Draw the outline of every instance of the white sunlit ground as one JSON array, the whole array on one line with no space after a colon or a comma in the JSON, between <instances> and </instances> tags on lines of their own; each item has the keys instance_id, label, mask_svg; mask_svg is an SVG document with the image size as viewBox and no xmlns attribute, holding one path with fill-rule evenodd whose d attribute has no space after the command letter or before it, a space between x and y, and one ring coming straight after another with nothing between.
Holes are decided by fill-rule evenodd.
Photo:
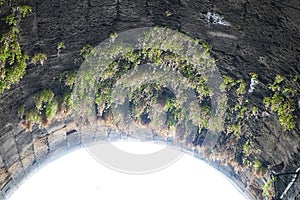
<instances>
[{"instance_id":1,"label":"white sunlit ground","mask_svg":"<svg viewBox=\"0 0 300 200\"><path fill-rule=\"evenodd\" d=\"M9 200L61 200L98 200L102 199L109 200L125 199L136 200L150 200L157 199L161 200L178 199L221 200L243 200L245 199L239 191L219 172L205 163L188 155L185 155L172 165L165 169L154 173L142 175L132 175L120 173L103 166L89 155L85 149L80 149L61 158L49 164L36 173L22 185L13 195ZM156 151L164 147L151 143L123 142L119 142L114 144L119 148L131 153L148 153Z\"/></svg>"}]
</instances>

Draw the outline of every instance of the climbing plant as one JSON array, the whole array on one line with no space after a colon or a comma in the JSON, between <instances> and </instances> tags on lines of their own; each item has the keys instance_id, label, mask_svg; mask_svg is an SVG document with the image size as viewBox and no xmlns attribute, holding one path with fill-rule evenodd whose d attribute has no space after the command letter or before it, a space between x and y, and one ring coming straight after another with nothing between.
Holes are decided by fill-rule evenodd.
<instances>
[{"instance_id":1,"label":"climbing plant","mask_svg":"<svg viewBox=\"0 0 300 200\"><path fill-rule=\"evenodd\" d=\"M12 85L18 83L25 73L25 71L29 58L27 54L23 52L19 43L19 32L20 34L19 25L20 21L24 18L30 13L32 12L32 8L28 6L16 6L10 8L10 14L1 19L6 23L7 27L5 29L1 30L2 34L0 40L0 94L4 92L5 89L9 89ZM8 3L8 1L2 0L0 3L1 7L4 3Z\"/></svg>"},{"instance_id":2,"label":"climbing plant","mask_svg":"<svg viewBox=\"0 0 300 200\"><path fill-rule=\"evenodd\" d=\"M232 77L228 76L223 76L223 82L220 86L221 91L225 92L228 95L232 95L231 100L227 105L225 115L224 133L225 133L224 137L226 141L225 145L218 147L221 149L223 149L232 154L227 157L225 162L231 163L235 166L241 166L245 165L245 160L243 160L245 156L250 154L251 150L251 137L245 135L248 134L243 133L242 129L245 124L245 118L248 114L249 106L249 101L245 98L246 88L246 84L245 80L241 79L242 78L236 80ZM240 138L248 138L245 141ZM236 145L240 143L242 145Z\"/></svg>"},{"instance_id":3,"label":"climbing plant","mask_svg":"<svg viewBox=\"0 0 300 200\"><path fill-rule=\"evenodd\" d=\"M26 110L23 106L20 108L20 116L22 120L22 126L28 130L31 130L33 125L37 123L42 127L48 127L56 120L61 119L65 117L70 114L72 108L72 104L71 95L70 91L66 91L61 95L57 95L50 89L44 89L35 95L35 107L30 110Z\"/></svg>"},{"instance_id":4,"label":"climbing plant","mask_svg":"<svg viewBox=\"0 0 300 200\"><path fill-rule=\"evenodd\" d=\"M98 87L95 102L97 106L98 116L106 117L106 113L110 113L109 109L110 109L112 99L111 95L113 88L116 83L124 74L142 64L153 63L164 68L170 68L176 71L189 80L193 89L199 100L199 106L203 105L203 115L207 117L200 118L194 121L196 125L202 128L208 128L209 124L208 118L210 110L208 102L211 94L212 94L208 87L206 78L198 72L193 66L183 59L171 52L158 49L151 49L133 50L130 51L102 69L103 71L98 83ZM180 123L183 102L180 103L175 97L163 97L162 92L166 89L161 85L152 83L133 91L130 91L130 99L132 111L131 115L137 120L142 119L142 116L149 116L149 107L153 106L154 103L159 101L162 103L161 99L165 98L162 105L167 114L167 118L165 122L167 127L176 127L178 123Z\"/></svg>"},{"instance_id":5,"label":"climbing plant","mask_svg":"<svg viewBox=\"0 0 300 200\"><path fill-rule=\"evenodd\" d=\"M272 95L268 97L265 97L263 101L266 107L277 113L280 123L286 131L287 130L291 130L295 128L297 121L297 116L295 115L295 111L297 107L297 100L296 96L300 91L292 87L288 87L284 86L286 81L285 77L281 75L277 75L273 83L269 85L269 89L272 91Z\"/></svg>"},{"instance_id":6,"label":"climbing plant","mask_svg":"<svg viewBox=\"0 0 300 200\"><path fill-rule=\"evenodd\" d=\"M275 191L274 185L273 183L275 182L276 178L274 177L270 178L272 177L268 178L266 182L264 184L262 188L263 192L263 196L270 200L273 199Z\"/></svg>"}]
</instances>

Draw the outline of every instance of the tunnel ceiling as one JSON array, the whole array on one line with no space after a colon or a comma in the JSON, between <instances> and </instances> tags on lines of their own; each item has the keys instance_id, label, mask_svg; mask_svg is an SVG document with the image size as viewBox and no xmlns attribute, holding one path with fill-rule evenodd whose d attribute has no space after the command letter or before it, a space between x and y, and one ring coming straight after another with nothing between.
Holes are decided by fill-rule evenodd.
<instances>
[{"instance_id":1,"label":"tunnel ceiling","mask_svg":"<svg viewBox=\"0 0 300 200\"><path fill-rule=\"evenodd\" d=\"M27 176L54 158L81 146L83 137L87 137L91 140L101 136L82 136L72 116L72 100L71 95L74 75L83 63L86 53L105 39L114 37L113 33L117 33L143 27L165 27L187 35L199 43L208 52L222 77L227 106L223 126L217 142L209 151L201 146L200 137L206 129L197 130L192 139L180 139L173 142L183 145L185 149L205 160L229 177L243 192L250 199L292 199L300 199L300 190L299 177L294 173L300 166L300 19L300 4L298 0L289 0L284 2L273 0L230 0L226 1L214 0L141 0L137 1L121 0L54 0L40 1L36 0L8 1L2 0L0 10L1 23L0 92L0 199L6 199L12 194ZM105 136L109 131L111 137L119 137L107 123L108 116L98 109L102 118L102 130ZM162 88L160 101L164 101L163 107L172 95ZM176 124L170 122L166 129L172 126L178 128ZM148 121L141 117L141 122L144 126ZM296 182L289 187L289 183L295 177ZM48 110L43 110L43 106L50 106ZM168 112L174 111L170 106ZM147 51L144 55L150 57Z\"/></svg>"}]
</instances>

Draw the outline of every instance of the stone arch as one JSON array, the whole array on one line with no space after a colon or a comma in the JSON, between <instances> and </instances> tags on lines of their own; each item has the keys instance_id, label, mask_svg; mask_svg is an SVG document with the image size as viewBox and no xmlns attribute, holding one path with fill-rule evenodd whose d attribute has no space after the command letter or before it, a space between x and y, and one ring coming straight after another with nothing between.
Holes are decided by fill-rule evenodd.
<instances>
[{"instance_id":1,"label":"stone arch","mask_svg":"<svg viewBox=\"0 0 300 200\"><path fill-rule=\"evenodd\" d=\"M18 157L17 160L8 167L6 171L1 171L1 175L4 181L2 185L1 195L1 199L9 198L18 188L18 187L38 170L39 170L49 163L58 158L79 148L84 148L88 145L93 144L98 141L106 140L109 133L111 139L115 141L122 140L128 136L114 131L109 127L103 127L102 130L108 131L101 134L82 134L76 130L77 126L73 120L68 122L55 123L47 132L47 134L43 134L33 131L31 136L36 137L35 140L30 140L24 136L15 138L13 135L17 133L24 135L24 130L15 130L10 127L6 127L6 133L4 136L6 140L5 148L10 150L6 151L8 157L2 157L2 162L9 165L9 162L16 157ZM214 162L210 163L210 165L220 171L225 175L232 180L235 185L239 188L245 197L253 198L244 186L242 180L236 176L232 176L232 169L224 167ZM181 149L186 153L194 156L199 159L203 160L204 158L201 154L181 144ZM177 144L167 140L161 136L157 136L152 140L154 141L176 146ZM22 148L27 150L20 153L16 152ZM26 145L33 145L32 146L26 149Z\"/></svg>"},{"instance_id":2,"label":"stone arch","mask_svg":"<svg viewBox=\"0 0 300 200\"><path fill-rule=\"evenodd\" d=\"M56 122L50 128L40 129L36 124L29 133L19 126L20 121L18 114L20 106L25 105L29 109L34 107L34 97L38 91L44 88L50 88L57 93L61 92L60 75L78 68L83 59L80 55L80 49L88 44L94 45L109 37L110 33L141 27L158 25L171 27L209 44L212 48L212 55L217 61L217 66L222 74L232 77L236 80L243 78L247 84L245 88L249 89L251 81L249 73L255 72L259 77L253 93L246 93L247 100L259 109L257 117L249 119L243 129L243 133L249 132L254 136L253 147L260 151L253 154L252 161L259 160L265 165L273 166L283 161L284 167L281 172L293 172L300 166L299 148L299 122L293 130L287 131L280 125L277 114L264 107L262 99L266 96L270 96L272 92L268 89L268 85L273 83L276 75L281 74L285 76L287 80L282 87L293 87L299 91L298 81L290 81L300 74L299 63L299 51L300 41L298 36L300 29L296 21L300 18L296 0L290 1L289 7L274 1L269 2L253 1L195 1L191 0L171 1L144 0L132 3L131 1L88 0L80 1L74 0L68 1L25 1L33 8L33 12L19 24L21 32L21 45L30 56L41 51L49 56L44 66L28 63L25 76L20 82L4 92L0 97L0 199L4 199L10 195L25 178L29 174L52 159L83 145L72 118ZM234 171L233 166L221 166L217 159L212 164L228 176L252 199L262 199L262 188L266 182L267 174L261 178L253 178L253 171L249 170ZM277 177L275 196L280 196L291 179L289 175ZM293 185L284 198L288 199L299 199L299 185ZM10 5L6 4L1 7L1 18L9 13ZM58 56L57 47L58 42L64 42L65 46ZM234 94L229 94L229 102L234 102L236 97ZM299 117L299 107L294 113ZM14 1L18 4L24 1ZM299 94L295 99L299 101ZM91 140L98 139L93 136Z\"/></svg>"}]
</instances>

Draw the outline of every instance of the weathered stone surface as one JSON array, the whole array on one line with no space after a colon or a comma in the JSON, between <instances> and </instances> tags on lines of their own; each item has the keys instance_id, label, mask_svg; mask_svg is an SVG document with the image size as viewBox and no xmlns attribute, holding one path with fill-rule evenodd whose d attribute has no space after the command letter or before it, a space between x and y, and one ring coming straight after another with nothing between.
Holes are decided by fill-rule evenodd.
<instances>
[{"instance_id":1,"label":"weathered stone surface","mask_svg":"<svg viewBox=\"0 0 300 200\"><path fill-rule=\"evenodd\" d=\"M5 164L8 166L12 165L18 158L18 154L17 147L14 140L13 135L12 137L11 132L7 132L6 134L2 135L2 137L0 139L1 146L0 147L1 156Z\"/></svg>"},{"instance_id":2,"label":"weathered stone surface","mask_svg":"<svg viewBox=\"0 0 300 200\"><path fill-rule=\"evenodd\" d=\"M44 136L45 137L40 137L35 139L34 142L34 150L36 158L38 161L43 160L44 160L49 152L48 139L48 138Z\"/></svg>"},{"instance_id":3,"label":"weathered stone surface","mask_svg":"<svg viewBox=\"0 0 300 200\"><path fill-rule=\"evenodd\" d=\"M12 178L10 178L2 185L1 190L4 195L5 196L9 195L15 188L16 186Z\"/></svg>"},{"instance_id":4,"label":"weathered stone surface","mask_svg":"<svg viewBox=\"0 0 300 200\"><path fill-rule=\"evenodd\" d=\"M24 168L24 169L28 169L30 165L31 166L35 161L35 157L34 152L32 153L27 155L23 157L21 157L21 161Z\"/></svg>"},{"instance_id":5,"label":"weathered stone surface","mask_svg":"<svg viewBox=\"0 0 300 200\"><path fill-rule=\"evenodd\" d=\"M90 0L89 3L92 7L99 7L106 6L117 5L118 1L116 0Z\"/></svg>"},{"instance_id":6,"label":"weathered stone surface","mask_svg":"<svg viewBox=\"0 0 300 200\"><path fill-rule=\"evenodd\" d=\"M50 88L56 93L60 93L61 87L60 77L67 72L78 69L83 60L80 54L80 49L86 45L96 45L108 37L111 33L123 31L134 28L157 25L171 27L209 44L212 48L212 54L222 75L229 75L236 78L243 78L249 82L251 72L256 72L259 76L259 83L252 94L247 94L247 98L263 111L255 120L247 122L251 132L255 137L254 148L260 151L259 158L272 165L283 161L285 165L284 172L294 172L300 165L300 122L294 131L285 132L279 124L276 116L265 109L262 103L263 97L269 95L268 84L272 82L277 74L282 74L290 79L295 75L300 73L300 14L299 10L300 6L298 0L290 0L284 3L278 1L238 0L223 1L217 0L204 0L200 1L192 0L137 0L133 1L125 0L93 0L47 1L31 0L18 2L29 4L33 9L33 13L20 24L22 46L30 56L40 52L47 53L48 59L44 66L29 64L24 78L17 85L6 91L0 97L0 199L4 199L10 195L26 174L30 174L41 167L48 161L76 148L83 146L82 141L91 142L103 139L109 130L103 128L100 135L90 134L81 135L73 121L66 121L47 130L34 126L32 132L26 132L20 129L18 113L20 106L25 105L29 108L34 108L34 95L43 88ZM246 171L237 175L231 167L224 167L217 163L213 165L234 181L249 198L256 199L261 199L261 181L251 178L252 172ZM212 19L207 19L208 12L215 13L223 17L232 26L225 26L214 23ZM284 176L279 179L276 193L280 195L293 176ZM285 199L299 199L299 184L294 184ZM58 42L64 42L66 47L58 57L57 47ZM8 6L4 6L0 18L9 10ZM155 136L154 140L165 141L159 136ZM300 88L299 81L294 86ZM192 142L192 137L187 139ZM299 107L297 111L299 117Z\"/></svg>"},{"instance_id":7,"label":"weathered stone surface","mask_svg":"<svg viewBox=\"0 0 300 200\"><path fill-rule=\"evenodd\" d=\"M5 183L8 179L10 175L5 168L0 168L0 179L2 184L1 187L2 187L4 183L5 185Z\"/></svg>"}]
</instances>

